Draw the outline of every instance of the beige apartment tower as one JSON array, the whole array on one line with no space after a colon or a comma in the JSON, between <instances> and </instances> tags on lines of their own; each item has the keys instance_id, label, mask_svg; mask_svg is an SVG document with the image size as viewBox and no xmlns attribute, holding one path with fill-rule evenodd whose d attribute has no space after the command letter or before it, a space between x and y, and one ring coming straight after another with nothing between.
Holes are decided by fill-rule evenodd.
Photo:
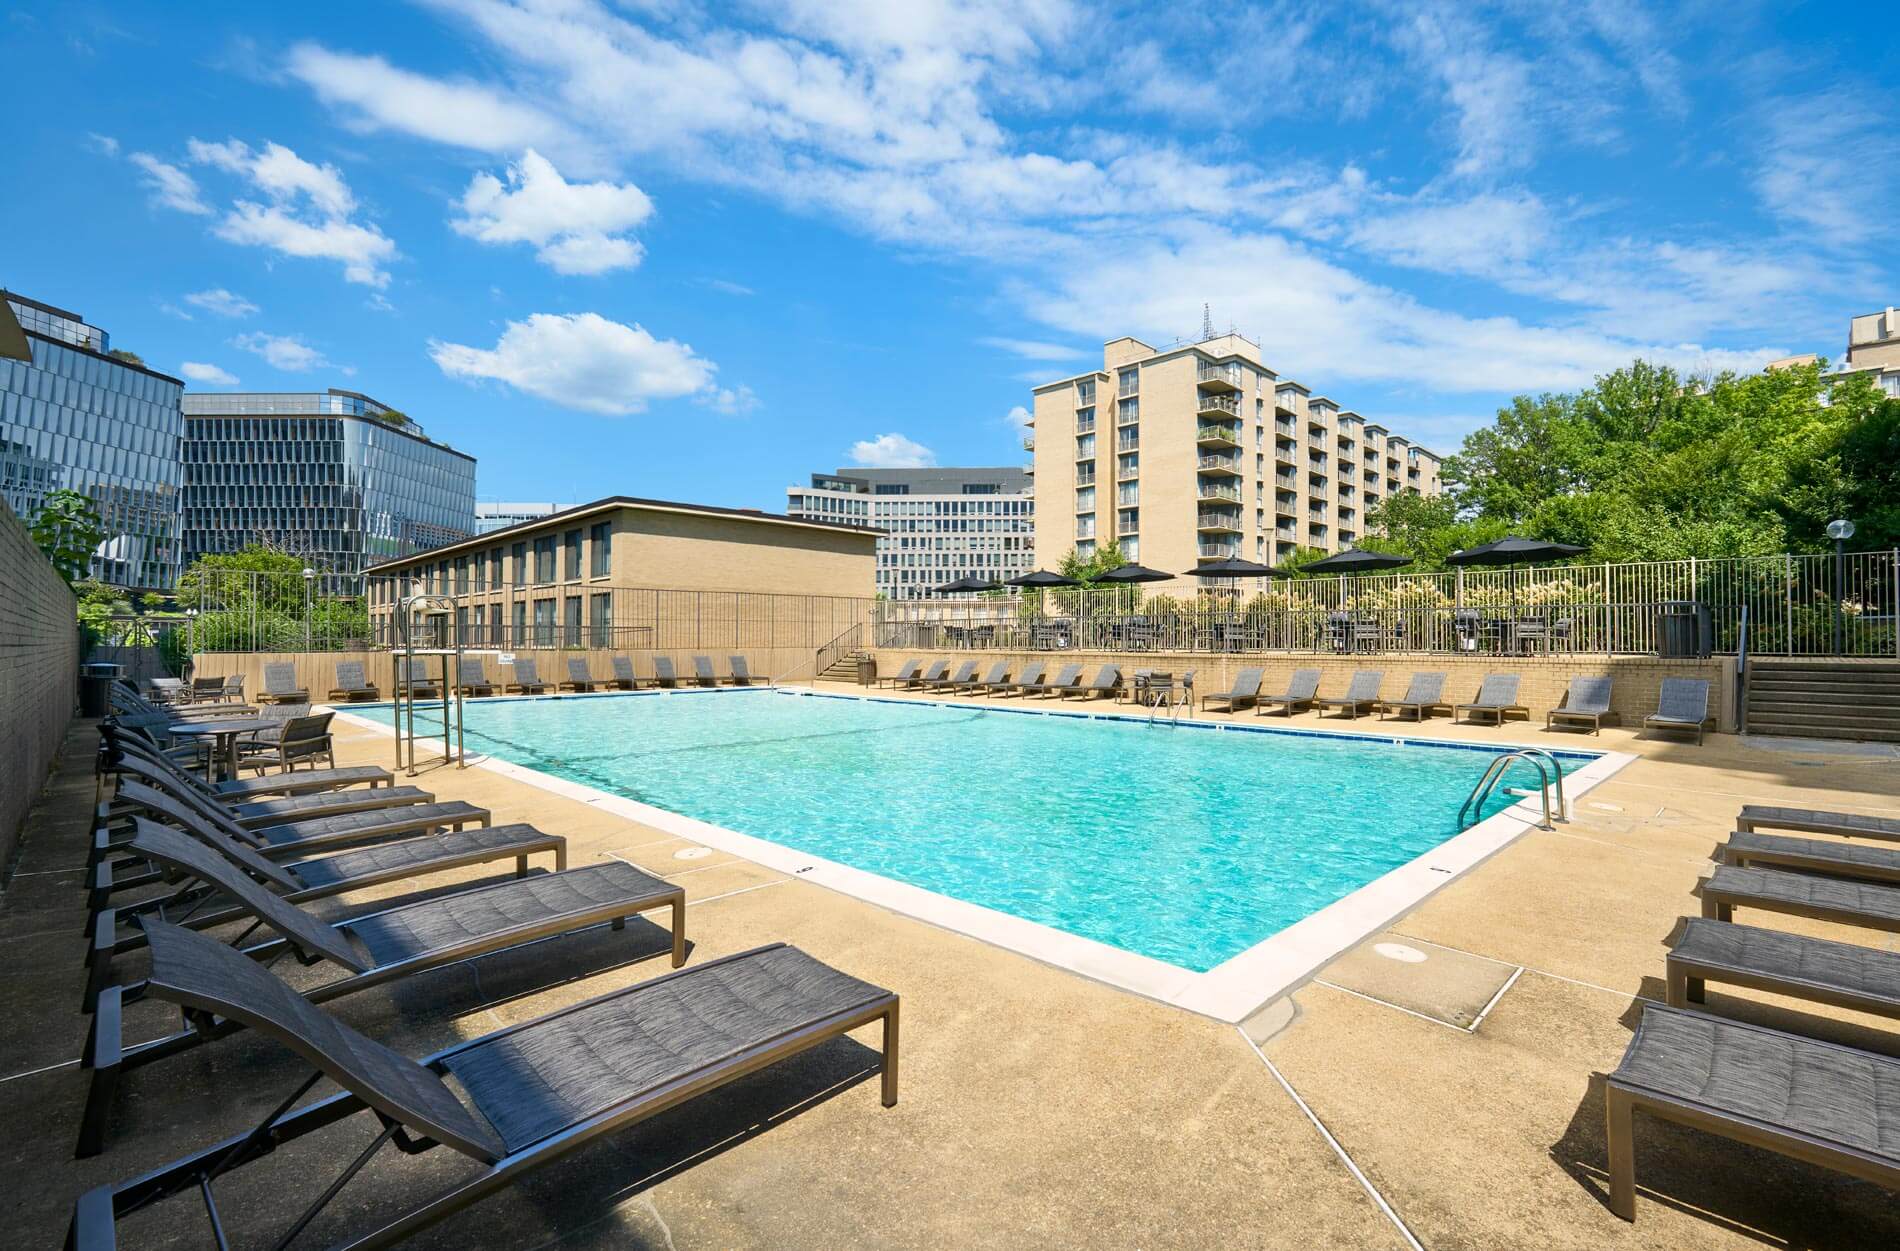
<instances>
[{"instance_id":1,"label":"beige apartment tower","mask_svg":"<svg viewBox=\"0 0 1900 1251\"><path fill-rule=\"evenodd\" d=\"M1386 497L1407 491L1431 495L1441 491L1438 456L1266 367L1252 341L1233 333L1161 351L1130 337L1105 344L1103 368L1033 388L1038 564L1049 568L1073 546L1085 554L1115 543L1127 559L1182 575L1209 561L1236 556L1270 565L1300 545L1336 552L1350 548L1366 530L1366 514ZM1190 594L1199 583L1187 575L1152 590Z\"/></svg>"}]
</instances>

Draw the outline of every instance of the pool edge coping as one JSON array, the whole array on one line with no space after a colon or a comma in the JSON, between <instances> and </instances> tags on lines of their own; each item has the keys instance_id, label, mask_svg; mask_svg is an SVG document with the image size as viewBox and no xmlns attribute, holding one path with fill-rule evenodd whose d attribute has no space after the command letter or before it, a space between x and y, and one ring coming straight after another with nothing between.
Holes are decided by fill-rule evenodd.
<instances>
[{"instance_id":1,"label":"pool edge coping","mask_svg":"<svg viewBox=\"0 0 1900 1251\"><path fill-rule=\"evenodd\" d=\"M1534 798L1521 800L1200 973L1082 936L562 778L484 753L465 758L468 767L483 769L733 855L803 881L1152 1000L1234 1025L1303 985L1339 956L1382 930L1537 827L1542 808ZM1187 718L1173 724L1214 731L1350 738L1402 745L1445 746L1495 755L1537 744L1463 744L1365 731L1238 725ZM1569 805L1640 757L1633 752L1557 750L1558 755L1594 757L1563 780ZM795 697L967 707L950 701L903 699L768 686L723 689L768 691ZM1007 710L1020 714L1147 722L1145 713L1016 708ZM347 705L332 707L349 724L394 738L395 728L349 713ZM645 697L691 693L667 690L616 694Z\"/></svg>"}]
</instances>

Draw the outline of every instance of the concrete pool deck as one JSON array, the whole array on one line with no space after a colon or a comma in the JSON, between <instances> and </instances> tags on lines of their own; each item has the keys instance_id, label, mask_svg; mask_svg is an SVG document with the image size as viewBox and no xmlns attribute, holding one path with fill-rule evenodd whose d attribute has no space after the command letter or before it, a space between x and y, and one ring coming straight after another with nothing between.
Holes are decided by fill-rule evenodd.
<instances>
[{"instance_id":1,"label":"concrete pool deck","mask_svg":"<svg viewBox=\"0 0 1900 1251\"><path fill-rule=\"evenodd\" d=\"M1665 942L1743 802L1882 811L1900 809L1900 774L1887 758L1767 750L1716 734L1702 747L1607 729L1599 739L1527 728L1449 727L1442 719L1405 735L1627 751L1639 757L1577 804L1570 826L1529 832L1237 1027L1166 1006L748 862L487 770L426 769L416 784L567 836L574 865L620 856L685 887L693 962L780 939L904 996L903 1078L898 1106L878 1107L871 1047L835 1043L599 1145L417 1239L415 1246L604 1247L1589 1247L1868 1246L1900 1243L1900 1205L1878 1188L1695 1132L1638 1120L1639 1223L1627 1226L1605 1208L1601 1099L1590 1076L1617 1063L1640 997L1659 998ZM80 864L91 805L91 727L78 726L29 827L0 911L0 1124L6 1124L4 1226L20 1245L54 1244L81 1189L167 1161L260 1115L300 1079L299 1066L271 1043L239 1036L126 1078L111 1149L92 1161L69 1159L83 1079L69 1062L79 1048ZM663 935L634 925L615 942L594 934L440 972L341 1004L341 1016L401 1050L419 1053L663 971ZM371 1136L345 1124L219 1184L236 1246L273 1231ZM440 1151L361 1174L306 1242L323 1246L461 1169ZM1712 1009L1895 1051L1890 1023L1711 988ZM203 1212L186 1196L127 1224L125 1246L200 1245ZM389 763L388 739L351 727L338 733L341 762ZM168 1020L150 1006L128 1028L156 1033ZM1761 923L1822 934L1830 927L1754 914ZM1834 936L1893 948L1893 937L1835 930Z\"/></svg>"}]
</instances>

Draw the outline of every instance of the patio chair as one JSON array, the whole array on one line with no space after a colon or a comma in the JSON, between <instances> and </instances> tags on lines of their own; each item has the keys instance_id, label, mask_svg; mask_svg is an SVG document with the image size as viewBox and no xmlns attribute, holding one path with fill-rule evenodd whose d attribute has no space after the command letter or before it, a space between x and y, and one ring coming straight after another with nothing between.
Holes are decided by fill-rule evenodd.
<instances>
[{"instance_id":1,"label":"patio chair","mask_svg":"<svg viewBox=\"0 0 1900 1251\"><path fill-rule=\"evenodd\" d=\"M224 702L224 677L193 677L191 687L191 697L194 702Z\"/></svg>"},{"instance_id":2,"label":"patio chair","mask_svg":"<svg viewBox=\"0 0 1900 1251\"><path fill-rule=\"evenodd\" d=\"M266 1141L273 1156L306 1134L368 1110L382 1129L290 1230L293 1235L393 1138L406 1154L440 1148L467 1159L444 1188L385 1225L351 1238L359 1245L386 1245L430 1226L578 1148L867 1024L883 1022L882 1100L895 1105L898 1073L899 996L840 973L792 947L776 944L650 979L448 1047L417 1063L373 1041L297 994L262 966L202 935L158 922L151 927L152 966L146 993L181 1005L188 1020L236 1022L284 1045L317 1070L298 1095L322 1076L340 1091L290 1112L274 1107L258 1128L119 1184L105 1184L83 1193L76 1205L68 1244L79 1248L110 1247L121 1215L183 1194L204 1205L215 1229L236 1221L218 1213L210 1179L260 1157L249 1145Z\"/></svg>"},{"instance_id":3,"label":"patio chair","mask_svg":"<svg viewBox=\"0 0 1900 1251\"><path fill-rule=\"evenodd\" d=\"M901 684L906 684L915 680L920 676L924 662L916 657L905 661L900 667L897 673L877 679L878 685L887 685L895 688Z\"/></svg>"},{"instance_id":4,"label":"patio chair","mask_svg":"<svg viewBox=\"0 0 1900 1251\"><path fill-rule=\"evenodd\" d=\"M935 661L919 676L903 683L895 689L912 689L927 690L934 684L943 682L949 673L949 661Z\"/></svg>"},{"instance_id":5,"label":"patio chair","mask_svg":"<svg viewBox=\"0 0 1900 1251\"><path fill-rule=\"evenodd\" d=\"M148 696L149 701L158 705L168 705L180 702L189 698L188 688L180 679L169 677L151 678Z\"/></svg>"},{"instance_id":6,"label":"patio chair","mask_svg":"<svg viewBox=\"0 0 1900 1251\"><path fill-rule=\"evenodd\" d=\"M1616 724L1620 722L1618 714L1611 710L1612 679L1608 677L1575 677L1570 680L1562 706L1547 711L1546 730L1553 730L1559 724L1588 724L1593 734L1599 733L1603 724Z\"/></svg>"},{"instance_id":7,"label":"patio chair","mask_svg":"<svg viewBox=\"0 0 1900 1251\"><path fill-rule=\"evenodd\" d=\"M272 662L266 664L264 689L259 695L259 702L266 704L289 703L309 703L309 692L297 683L295 664L288 662Z\"/></svg>"},{"instance_id":8,"label":"patio chair","mask_svg":"<svg viewBox=\"0 0 1900 1251\"><path fill-rule=\"evenodd\" d=\"M231 704L244 702L244 696L245 674L229 674L223 680L219 702Z\"/></svg>"},{"instance_id":9,"label":"patio chair","mask_svg":"<svg viewBox=\"0 0 1900 1251\"><path fill-rule=\"evenodd\" d=\"M311 706L308 702L274 704L260 708L257 718L258 727L255 732L236 741L240 769L247 767L261 767L252 762L262 758L267 763L277 758L284 730L291 721L311 716ZM319 715L326 717L332 715L327 712Z\"/></svg>"},{"instance_id":10,"label":"patio chair","mask_svg":"<svg viewBox=\"0 0 1900 1251\"><path fill-rule=\"evenodd\" d=\"M692 658L695 685L702 687L715 687L722 684L708 655L695 654Z\"/></svg>"},{"instance_id":11,"label":"patio chair","mask_svg":"<svg viewBox=\"0 0 1900 1251\"><path fill-rule=\"evenodd\" d=\"M1009 661L996 661L981 680L973 681L963 688L963 693L972 694L980 693L993 694L998 688L1008 685Z\"/></svg>"},{"instance_id":12,"label":"patio chair","mask_svg":"<svg viewBox=\"0 0 1900 1251\"><path fill-rule=\"evenodd\" d=\"M1414 719L1420 721L1428 719L1433 712L1439 710L1452 713L1452 706L1443 700L1443 689L1447 675L1441 671L1412 674L1406 694L1398 700L1382 702L1379 706L1382 721L1389 713L1411 713Z\"/></svg>"},{"instance_id":13,"label":"patio chair","mask_svg":"<svg viewBox=\"0 0 1900 1251\"><path fill-rule=\"evenodd\" d=\"M592 677L586 659L577 657L571 657L566 660L567 680L557 684L557 690L570 690L576 692L589 692L597 685Z\"/></svg>"},{"instance_id":14,"label":"patio chair","mask_svg":"<svg viewBox=\"0 0 1900 1251\"><path fill-rule=\"evenodd\" d=\"M655 656L653 661L655 668L655 677L652 681L656 687L670 689L679 686L679 680L672 658L664 656Z\"/></svg>"},{"instance_id":15,"label":"patio chair","mask_svg":"<svg viewBox=\"0 0 1900 1251\"><path fill-rule=\"evenodd\" d=\"M196 774L189 774L211 795L229 802L244 802L272 797L316 793L363 784L371 788L393 786L394 777L390 772L380 766L360 765L304 773L271 775L247 779L233 779L214 783L206 782ZM112 748L118 733L113 726L102 727L105 742ZM121 738L117 742L128 750L142 750L135 739ZM163 759L163 753L152 747L148 754L157 759Z\"/></svg>"},{"instance_id":16,"label":"patio chair","mask_svg":"<svg viewBox=\"0 0 1900 1251\"><path fill-rule=\"evenodd\" d=\"M325 712L318 714L296 717L284 722L273 742L259 746L275 747L240 760L241 765L262 771L274 765L284 772L292 772L300 762L308 762L313 769L317 760L325 760L331 768L335 767L334 745L330 727L335 712Z\"/></svg>"},{"instance_id":17,"label":"patio chair","mask_svg":"<svg viewBox=\"0 0 1900 1251\"><path fill-rule=\"evenodd\" d=\"M1065 700L1073 695L1085 701L1099 697L1114 700L1122 688L1122 679L1120 667L1112 665L1102 665L1093 681L1086 684L1078 684L1060 690L1060 697Z\"/></svg>"},{"instance_id":18,"label":"patio chair","mask_svg":"<svg viewBox=\"0 0 1900 1251\"><path fill-rule=\"evenodd\" d=\"M1207 694L1201 698L1200 707L1205 712L1210 703L1218 701L1224 705L1221 710L1232 713L1257 702L1264 673L1263 668L1243 668L1236 676L1233 684L1228 692Z\"/></svg>"},{"instance_id":19,"label":"patio chair","mask_svg":"<svg viewBox=\"0 0 1900 1251\"><path fill-rule=\"evenodd\" d=\"M379 697L379 689L366 679L364 664L359 661L337 662L335 669L335 685L328 693L327 698L331 701L343 700L352 703L360 699L375 700Z\"/></svg>"},{"instance_id":20,"label":"patio chair","mask_svg":"<svg viewBox=\"0 0 1900 1251\"><path fill-rule=\"evenodd\" d=\"M931 691L942 690L953 691L967 687L975 682L975 672L978 662L974 660L966 660L960 664L954 674L941 680L927 684L926 689Z\"/></svg>"},{"instance_id":21,"label":"patio chair","mask_svg":"<svg viewBox=\"0 0 1900 1251\"><path fill-rule=\"evenodd\" d=\"M496 686L486 678L484 664L480 657L466 657L459 658L456 691L465 697L490 696L495 694Z\"/></svg>"},{"instance_id":22,"label":"patio chair","mask_svg":"<svg viewBox=\"0 0 1900 1251\"><path fill-rule=\"evenodd\" d=\"M1705 727L1710 719L1708 709L1710 685L1707 679L1671 678L1662 679L1657 711L1644 719L1644 731L1654 729L1695 732L1697 746L1702 743Z\"/></svg>"},{"instance_id":23,"label":"patio chair","mask_svg":"<svg viewBox=\"0 0 1900 1251\"><path fill-rule=\"evenodd\" d=\"M1492 717L1493 723L1501 726L1512 713L1520 714L1528 720L1530 710L1517 702L1521 676L1514 674L1487 674L1482 681L1479 692L1472 702L1458 705L1454 708L1454 721L1461 713L1468 723L1476 722L1480 716Z\"/></svg>"},{"instance_id":24,"label":"patio chair","mask_svg":"<svg viewBox=\"0 0 1900 1251\"><path fill-rule=\"evenodd\" d=\"M1775 829L1849 837L1872 838L1900 841L1900 818L1816 810L1756 805L1743 806L1736 820L1735 829L1751 832L1764 826Z\"/></svg>"},{"instance_id":25,"label":"patio chair","mask_svg":"<svg viewBox=\"0 0 1900 1251\"><path fill-rule=\"evenodd\" d=\"M1355 671L1344 695L1332 697L1320 696L1313 701L1322 718L1328 709L1338 709L1354 719L1379 705L1379 691L1383 681L1383 671Z\"/></svg>"},{"instance_id":26,"label":"patio chair","mask_svg":"<svg viewBox=\"0 0 1900 1251\"><path fill-rule=\"evenodd\" d=\"M1839 877L1900 884L1900 851L1891 847L1754 832L1735 831L1714 853L1720 863L1744 867L1759 865Z\"/></svg>"},{"instance_id":27,"label":"patio chair","mask_svg":"<svg viewBox=\"0 0 1900 1251\"><path fill-rule=\"evenodd\" d=\"M685 890L619 860L471 889L333 922L278 897L191 837L140 818L130 845L136 854L225 895L279 937L244 946L255 925L230 945L248 957L267 963L287 953L306 963L332 964L342 974L300 992L308 1002L321 1003L453 963L609 923L620 931L631 916L670 906L672 966L685 963ZM242 1029L239 1021L210 1022L132 1044L122 1031L123 1007L145 995L143 984L112 985L112 944L122 935L110 931L95 938L105 948L89 970L89 981L99 984L87 1007L95 1018L80 1064L91 1072L76 1155L86 1158L103 1148L108 1114L121 1074Z\"/></svg>"},{"instance_id":28,"label":"patio chair","mask_svg":"<svg viewBox=\"0 0 1900 1251\"><path fill-rule=\"evenodd\" d=\"M1724 922L1732 920L1736 908L1744 907L1861 928L1900 933L1900 888L1795 872L1718 865L1713 874L1699 885L1702 916Z\"/></svg>"},{"instance_id":29,"label":"patio chair","mask_svg":"<svg viewBox=\"0 0 1900 1251\"><path fill-rule=\"evenodd\" d=\"M1034 661L1027 664L1015 680L1006 680L992 685L989 694L1008 697L1024 694L1031 688L1041 683L1047 670L1047 663L1039 661Z\"/></svg>"},{"instance_id":30,"label":"patio chair","mask_svg":"<svg viewBox=\"0 0 1900 1251\"><path fill-rule=\"evenodd\" d=\"M771 685L771 678L762 675L756 676L751 673L746 656L739 654L731 654L728 658L732 684L736 686L748 686L756 684Z\"/></svg>"},{"instance_id":31,"label":"patio chair","mask_svg":"<svg viewBox=\"0 0 1900 1251\"><path fill-rule=\"evenodd\" d=\"M1667 1003L1676 1008L1704 1004L1707 981L1743 986L1775 994L1891 1017L1900 1017L1900 952L1697 917L1685 919L1666 959Z\"/></svg>"},{"instance_id":32,"label":"patio chair","mask_svg":"<svg viewBox=\"0 0 1900 1251\"><path fill-rule=\"evenodd\" d=\"M401 662L399 669L403 692L413 699L435 700L442 697L441 689L427 662L418 658L409 658Z\"/></svg>"},{"instance_id":33,"label":"patio chair","mask_svg":"<svg viewBox=\"0 0 1900 1251\"><path fill-rule=\"evenodd\" d=\"M1068 689L1074 689L1079 682L1083 667L1080 663L1071 663L1063 666L1052 681L1026 681L1017 688L1026 697L1033 695L1042 697Z\"/></svg>"},{"instance_id":34,"label":"patio chair","mask_svg":"<svg viewBox=\"0 0 1900 1251\"><path fill-rule=\"evenodd\" d=\"M1900 1110L1891 1093L1900 1089L1900 1060L1799 1035L1647 1003L1621 1063L1606 1079L1606 1132L1609 1162L1609 1208L1622 1219L1635 1220L1634 1112L1640 1111L1893 1188L1900 1187Z\"/></svg>"},{"instance_id":35,"label":"patio chair","mask_svg":"<svg viewBox=\"0 0 1900 1251\"><path fill-rule=\"evenodd\" d=\"M512 667L512 678L503 682L502 693L537 694L545 693L549 686L539 679L536 661L530 657L521 657L516 659Z\"/></svg>"},{"instance_id":36,"label":"patio chair","mask_svg":"<svg viewBox=\"0 0 1900 1251\"><path fill-rule=\"evenodd\" d=\"M1290 718L1296 712L1313 705L1321 678L1321 670L1314 668L1297 669L1291 676L1285 690L1275 694L1262 693L1256 699L1256 716L1265 715L1270 712L1279 711Z\"/></svg>"},{"instance_id":37,"label":"patio chair","mask_svg":"<svg viewBox=\"0 0 1900 1251\"><path fill-rule=\"evenodd\" d=\"M633 660L625 655L617 654L612 656L610 661L614 676L611 680L611 685L623 690L637 690L642 682L637 676Z\"/></svg>"}]
</instances>

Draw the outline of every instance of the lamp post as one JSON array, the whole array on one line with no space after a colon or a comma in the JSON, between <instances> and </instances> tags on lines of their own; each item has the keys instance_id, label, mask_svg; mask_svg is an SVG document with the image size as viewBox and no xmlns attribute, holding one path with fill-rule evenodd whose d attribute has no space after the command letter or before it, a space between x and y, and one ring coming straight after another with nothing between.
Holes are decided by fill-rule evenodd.
<instances>
[{"instance_id":1,"label":"lamp post","mask_svg":"<svg viewBox=\"0 0 1900 1251\"><path fill-rule=\"evenodd\" d=\"M1833 641L1833 654L1837 656L1843 653L1845 580L1844 575L1844 542L1855 534L1856 528L1852 520L1840 519L1829 522L1825 533L1835 542L1835 564L1834 575L1835 605Z\"/></svg>"},{"instance_id":2,"label":"lamp post","mask_svg":"<svg viewBox=\"0 0 1900 1251\"><path fill-rule=\"evenodd\" d=\"M191 666L195 658L195 620L199 611L195 608L187 608L185 613L187 620L187 651L185 664L187 668Z\"/></svg>"},{"instance_id":3,"label":"lamp post","mask_svg":"<svg viewBox=\"0 0 1900 1251\"><path fill-rule=\"evenodd\" d=\"M312 636L311 616L313 601L313 589L316 572L312 567L306 567L302 570L305 592L305 653L311 652Z\"/></svg>"}]
</instances>

